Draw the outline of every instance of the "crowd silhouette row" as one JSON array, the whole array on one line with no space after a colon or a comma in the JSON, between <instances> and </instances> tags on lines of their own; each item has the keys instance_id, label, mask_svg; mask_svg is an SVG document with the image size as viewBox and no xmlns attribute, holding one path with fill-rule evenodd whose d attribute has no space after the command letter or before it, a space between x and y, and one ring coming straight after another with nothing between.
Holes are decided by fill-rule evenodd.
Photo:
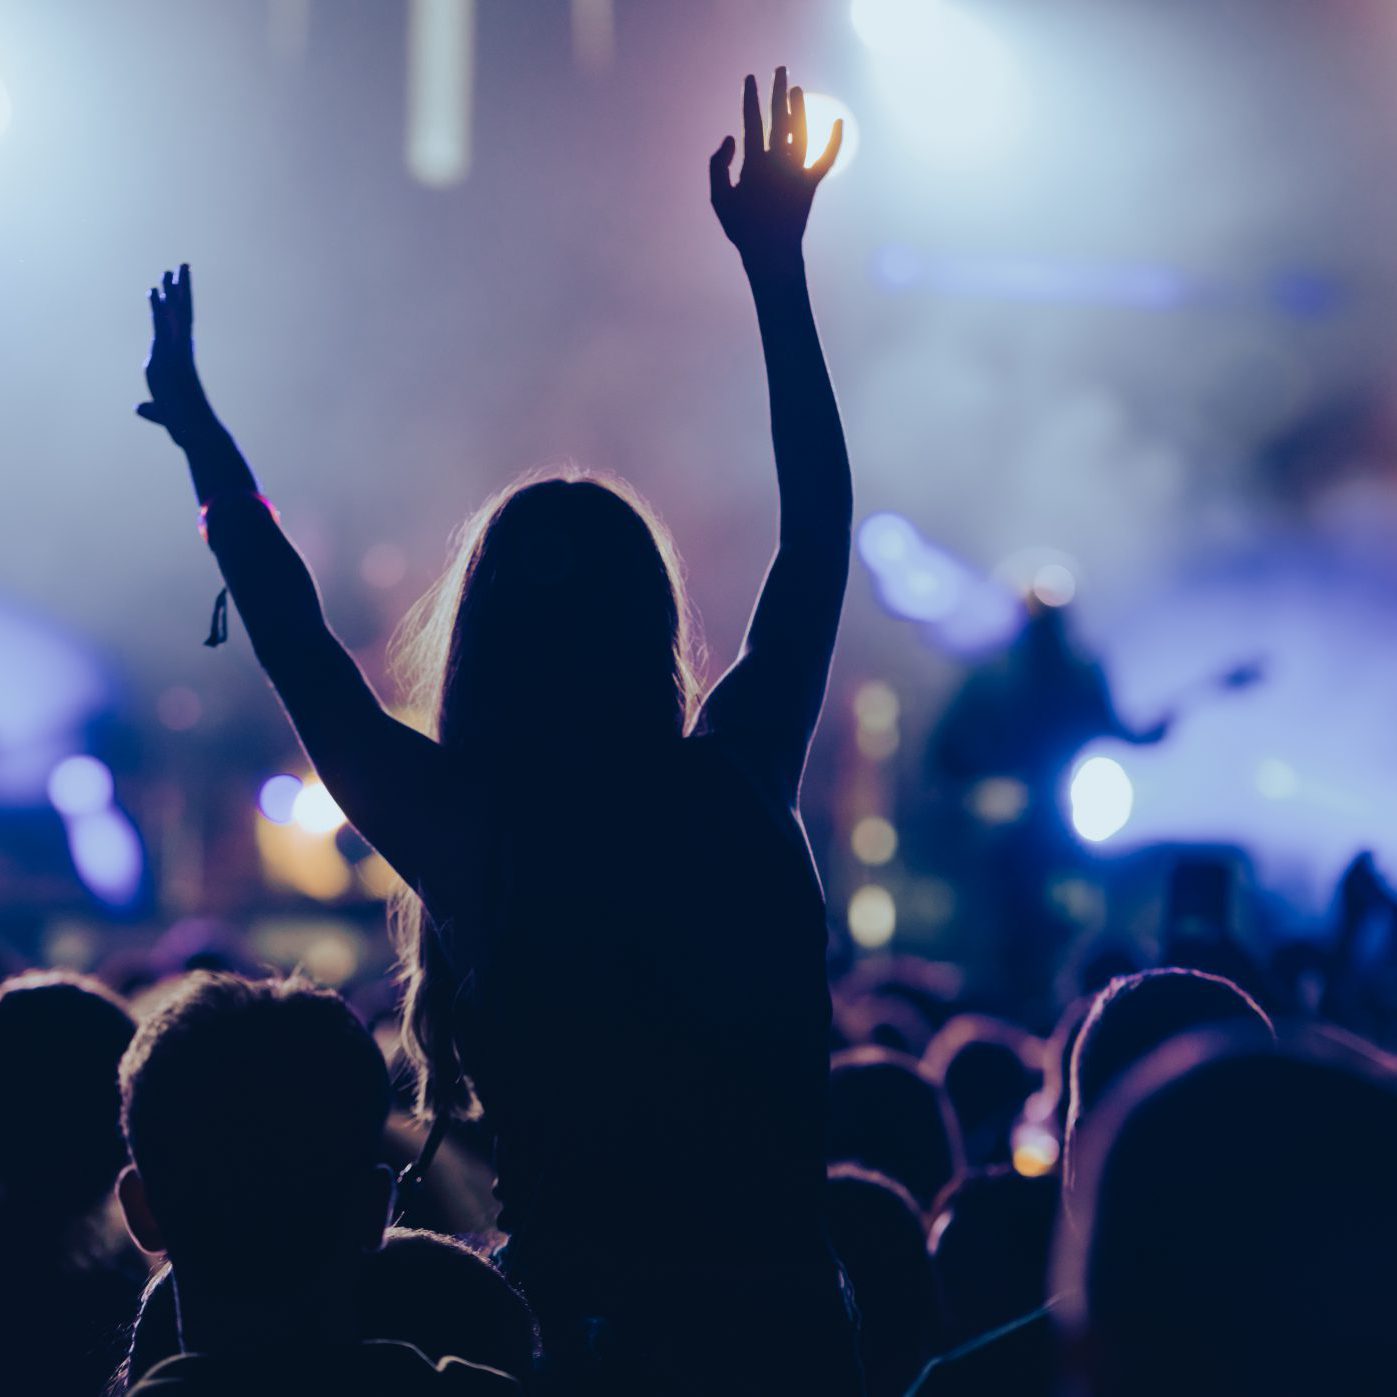
<instances>
[{"instance_id":1,"label":"crowd silhouette row","mask_svg":"<svg viewBox=\"0 0 1397 1397\"><path fill-rule=\"evenodd\" d=\"M825 902L798 810L802 774L822 703L847 578L853 506L849 461L806 285L801 243L814 196L842 141L809 158L803 95L778 68L766 118L752 77L743 90L741 171L729 136L710 161L711 203L751 286L765 360L780 508L778 543L737 660L710 690L699 687L677 552L657 518L624 482L582 472L521 480L475 514L444 577L406 620L400 658L414 727L386 708L325 620L314 580L197 376L188 267L150 291L154 333L141 416L163 427L187 457L203 530L234 606L312 764L350 821L402 879L391 910L402 1005L261 973L234 953L191 954L137 985L34 969L0 983L0 1261L6 1392L21 1394L539 1393L547 1397L861 1397L1373 1394L1397 1392L1397 1093L1391 1064L1339 981L1291 994L1215 929L1168 944L1162 965L1085 964L1056 1024L991 1015L945 968L903 957L868 958L830 983ZM1356 926L1380 898L1370 865L1356 865L1349 885Z\"/></svg>"}]
</instances>

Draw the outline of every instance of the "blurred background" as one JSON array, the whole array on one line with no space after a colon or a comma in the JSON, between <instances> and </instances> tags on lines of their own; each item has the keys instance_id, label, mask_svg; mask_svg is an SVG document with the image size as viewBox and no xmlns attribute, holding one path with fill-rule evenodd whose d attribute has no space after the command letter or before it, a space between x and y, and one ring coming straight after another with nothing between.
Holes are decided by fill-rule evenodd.
<instances>
[{"instance_id":1,"label":"blurred background","mask_svg":"<svg viewBox=\"0 0 1397 1397\"><path fill-rule=\"evenodd\" d=\"M92 968L122 954L231 944L341 984L382 964L386 872L310 777L236 621L226 650L202 648L218 583L178 452L134 415L148 335L145 290L166 266L193 263L203 378L319 577L330 619L386 696L385 642L444 564L452 531L517 472L565 460L625 474L678 535L716 676L734 655L773 540L776 504L757 331L738 263L707 209L706 158L738 123L741 76L787 62L823 128L844 114L847 151L817 200L806 257L856 466L859 542L842 637L804 802L842 954L907 949L969 969L1003 946L985 928L1050 910L1055 948L1150 941L1180 900L1266 951L1329 944L1335 879L1360 849L1397 871L1397 515L1394 294L1397 13L1381 0L675 0L0 0L0 274L5 490L0 516L0 935L14 956ZM938 758L959 699L1023 673L1023 639L1047 610L1095 685L1100 714L1051 770L986 759L948 775ZM1042 836L1021 896L993 898L1026 830Z\"/></svg>"}]
</instances>

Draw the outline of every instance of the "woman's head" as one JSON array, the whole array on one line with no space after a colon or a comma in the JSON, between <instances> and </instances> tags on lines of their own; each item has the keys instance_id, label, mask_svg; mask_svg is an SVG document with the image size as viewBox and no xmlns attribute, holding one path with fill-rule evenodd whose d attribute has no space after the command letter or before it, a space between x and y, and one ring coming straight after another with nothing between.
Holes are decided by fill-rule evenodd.
<instances>
[{"instance_id":1,"label":"woman's head","mask_svg":"<svg viewBox=\"0 0 1397 1397\"><path fill-rule=\"evenodd\" d=\"M396 663L410 706L431 735L447 747L470 749L473 769L489 778L491 761L515 783L521 771L569 751L674 738L686 732L696 712L698 693L687 609L677 557L664 527L640 498L621 481L574 472L520 481L487 503L464 528L452 565L408 617L396 646ZM453 954L459 938L488 943L489 928L430 928L415 895L403 888L393 911L405 986L403 1048L417 1070L421 1108L467 1110L475 1103L458 1050L458 1019L468 987L460 977L473 958Z\"/></svg>"},{"instance_id":2,"label":"woman's head","mask_svg":"<svg viewBox=\"0 0 1397 1397\"><path fill-rule=\"evenodd\" d=\"M453 565L409 616L397 648L398 665L409 685L411 701L436 738L451 748L483 742L489 751L517 754L573 733L643 738L681 735L691 720L696 699L687 613L677 559L669 535L644 503L620 481L575 473L517 482L485 506L465 528Z\"/></svg>"}]
</instances>

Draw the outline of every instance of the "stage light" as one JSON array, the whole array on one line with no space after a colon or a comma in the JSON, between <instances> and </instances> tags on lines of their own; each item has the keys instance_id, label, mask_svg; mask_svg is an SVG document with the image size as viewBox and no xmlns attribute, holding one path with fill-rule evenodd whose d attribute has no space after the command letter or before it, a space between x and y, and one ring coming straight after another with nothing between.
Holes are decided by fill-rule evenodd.
<instances>
[{"instance_id":1,"label":"stage light","mask_svg":"<svg viewBox=\"0 0 1397 1397\"><path fill-rule=\"evenodd\" d=\"M1021 818L1028 808L1030 797L1029 788L1021 781L1008 777L992 777L979 780L968 793L967 804L976 817L989 825L1002 825L1014 823Z\"/></svg>"},{"instance_id":2,"label":"stage light","mask_svg":"<svg viewBox=\"0 0 1397 1397\"><path fill-rule=\"evenodd\" d=\"M129 820L116 808L104 808L79 814L68 822L69 845L75 868L83 882L94 895L110 906L126 906L134 900L140 888L143 865L143 854L139 838Z\"/></svg>"},{"instance_id":3,"label":"stage light","mask_svg":"<svg viewBox=\"0 0 1397 1397\"><path fill-rule=\"evenodd\" d=\"M1271 757L1262 760L1258 765L1255 778L1257 791L1268 800L1285 800L1295 796L1299 789L1299 781L1296 772L1289 764L1277 758Z\"/></svg>"},{"instance_id":4,"label":"stage light","mask_svg":"<svg viewBox=\"0 0 1397 1397\"><path fill-rule=\"evenodd\" d=\"M999 154L1022 125L1023 82L1008 46L983 15L959 0L852 0L851 18L855 31L874 55L882 98L915 153L941 165L977 165Z\"/></svg>"},{"instance_id":5,"label":"stage light","mask_svg":"<svg viewBox=\"0 0 1397 1397\"><path fill-rule=\"evenodd\" d=\"M1012 1160L1015 1171L1025 1177L1034 1178L1049 1174L1057 1163L1060 1152L1059 1142L1052 1132L1037 1121L1024 1121L1014 1128L1012 1139Z\"/></svg>"},{"instance_id":6,"label":"stage light","mask_svg":"<svg viewBox=\"0 0 1397 1397\"><path fill-rule=\"evenodd\" d=\"M851 833L851 847L858 861L870 866L879 866L887 864L895 857L898 846L898 836L895 827L885 818L878 816L867 816L856 822Z\"/></svg>"},{"instance_id":7,"label":"stage light","mask_svg":"<svg viewBox=\"0 0 1397 1397\"><path fill-rule=\"evenodd\" d=\"M893 613L905 619L924 622L945 620L955 609L971 578L968 571L948 554L924 540L910 522L897 514L885 512L869 516L858 529L859 554L874 574L881 600Z\"/></svg>"},{"instance_id":8,"label":"stage light","mask_svg":"<svg viewBox=\"0 0 1397 1397\"><path fill-rule=\"evenodd\" d=\"M860 39L873 51L895 56L909 49L926 47L934 38L936 26L931 12L944 4L946 0L853 0L850 12L852 24Z\"/></svg>"},{"instance_id":9,"label":"stage light","mask_svg":"<svg viewBox=\"0 0 1397 1397\"><path fill-rule=\"evenodd\" d=\"M1049 563L1036 570L1031 586L1032 592L1043 605L1056 608L1070 604L1076 594L1077 584L1073 573L1064 565L1057 563Z\"/></svg>"},{"instance_id":10,"label":"stage light","mask_svg":"<svg viewBox=\"0 0 1397 1397\"><path fill-rule=\"evenodd\" d=\"M306 783L295 796L291 807L292 819L306 832L316 834L329 834L339 829L346 821L346 817L322 782L313 780Z\"/></svg>"},{"instance_id":11,"label":"stage light","mask_svg":"<svg viewBox=\"0 0 1397 1397\"><path fill-rule=\"evenodd\" d=\"M877 949L885 946L892 940L896 924L896 908L893 898L887 889L874 883L859 888L853 895L848 906L848 925L852 939L863 949Z\"/></svg>"},{"instance_id":12,"label":"stage light","mask_svg":"<svg viewBox=\"0 0 1397 1397\"><path fill-rule=\"evenodd\" d=\"M358 969L360 957L360 946L352 930L335 928L324 931L307 945L299 958L301 967L310 978L322 985L337 987L349 981Z\"/></svg>"},{"instance_id":13,"label":"stage light","mask_svg":"<svg viewBox=\"0 0 1397 1397\"><path fill-rule=\"evenodd\" d=\"M283 773L270 777L263 783L259 795L258 805L263 817L276 824L289 824L295 816L295 804L303 789L303 782L296 776Z\"/></svg>"},{"instance_id":14,"label":"stage light","mask_svg":"<svg viewBox=\"0 0 1397 1397\"><path fill-rule=\"evenodd\" d=\"M614 0L571 0L571 13L574 55L579 67L591 73L602 73L611 66L615 51L615 23Z\"/></svg>"},{"instance_id":15,"label":"stage light","mask_svg":"<svg viewBox=\"0 0 1397 1397\"><path fill-rule=\"evenodd\" d=\"M1069 791L1072 823L1079 836L1090 843L1103 842L1122 830L1130 819L1134 802L1133 786L1123 767L1112 758L1097 756L1081 762L1072 775Z\"/></svg>"},{"instance_id":16,"label":"stage light","mask_svg":"<svg viewBox=\"0 0 1397 1397\"><path fill-rule=\"evenodd\" d=\"M921 547L921 539L915 527L904 516L891 512L879 512L867 517L858 529L858 546L861 557L870 568L881 574L883 569L895 566L914 556Z\"/></svg>"},{"instance_id":17,"label":"stage light","mask_svg":"<svg viewBox=\"0 0 1397 1397\"><path fill-rule=\"evenodd\" d=\"M464 180L471 163L471 131L475 14L474 0L411 0L408 23L408 76L407 165L414 177L427 186L446 187Z\"/></svg>"},{"instance_id":18,"label":"stage light","mask_svg":"<svg viewBox=\"0 0 1397 1397\"><path fill-rule=\"evenodd\" d=\"M75 818L105 810L111 803L114 791L112 774L105 764L92 756L78 755L66 758L53 769L48 782L48 796L54 808L64 817Z\"/></svg>"},{"instance_id":19,"label":"stage light","mask_svg":"<svg viewBox=\"0 0 1397 1397\"><path fill-rule=\"evenodd\" d=\"M871 680L860 685L854 696L854 711L860 728L868 732L883 733L895 729L900 715L900 704L896 692L883 681Z\"/></svg>"},{"instance_id":20,"label":"stage light","mask_svg":"<svg viewBox=\"0 0 1397 1397\"><path fill-rule=\"evenodd\" d=\"M846 170L857 155L860 139L858 122L847 105L837 98L825 93L806 91L805 98L807 129L807 167L813 164L825 150L837 120L843 121L843 137L839 153L829 172L832 177Z\"/></svg>"},{"instance_id":21,"label":"stage light","mask_svg":"<svg viewBox=\"0 0 1397 1397\"><path fill-rule=\"evenodd\" d=\"M353 870L340 852L334 839L325 837L323 832L309 833L296 820L282 826L265 819L254 821L254 834L261 860L264 877L271 886L290 889L307 897L326 902L336 901L351 891L354 884Z\"/></svg>"}]
</instances>

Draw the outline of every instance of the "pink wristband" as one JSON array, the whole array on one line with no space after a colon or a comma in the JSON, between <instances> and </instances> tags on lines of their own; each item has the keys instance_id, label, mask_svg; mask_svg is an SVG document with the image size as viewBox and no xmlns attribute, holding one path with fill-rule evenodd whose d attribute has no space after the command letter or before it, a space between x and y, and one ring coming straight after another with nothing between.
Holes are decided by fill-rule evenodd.
<instances>
[{"instance_id":1,"label":"pink wristband","mask_svg":"<svg viewBox=\"0 0 1397 1397\"><path fill-rule=\"evenodd\" d=\"M213 496L200 507L198 515L198 527L201 538L206 544L208 540L208 517L210 509L221 500L240 497L254 499L264 506L276 523L280 523L280 514L274 504L264 495L255 491L235 491Z\"/></svg>"}]
</instances>

